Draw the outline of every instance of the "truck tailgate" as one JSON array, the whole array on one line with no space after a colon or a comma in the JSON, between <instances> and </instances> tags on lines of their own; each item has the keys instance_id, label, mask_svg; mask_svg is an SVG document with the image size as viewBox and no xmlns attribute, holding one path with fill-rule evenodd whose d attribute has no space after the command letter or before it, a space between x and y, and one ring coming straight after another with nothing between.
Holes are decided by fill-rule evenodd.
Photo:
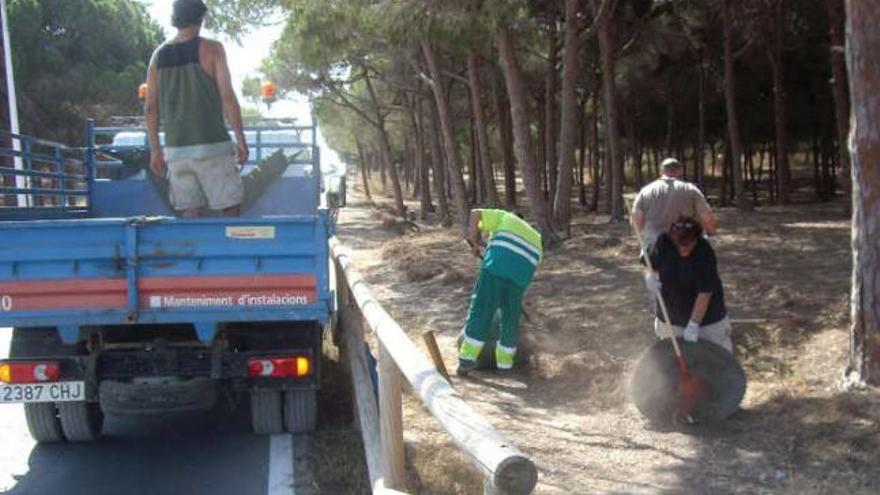
<instances>
[{"instance_id":1,"label":"truck tailgate","mask_svg":"<svg viewBox=\"0 0 880 495\"><path fill-rule=\"evenodd\" d=\"M329 310L327 242L327 219L323 212L317 215L275 217L182 219L166 217L0 222L0 307L0 326L71 325L101 324L303 319L325 321Z\"/></svg>"}]
</instances>

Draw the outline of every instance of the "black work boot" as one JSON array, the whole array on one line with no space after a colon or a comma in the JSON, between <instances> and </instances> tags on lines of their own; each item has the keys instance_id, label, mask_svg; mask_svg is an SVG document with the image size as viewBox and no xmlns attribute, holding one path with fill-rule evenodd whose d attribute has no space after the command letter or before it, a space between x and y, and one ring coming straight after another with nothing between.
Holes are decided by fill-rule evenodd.
<instances>
[{"instance_id":1,"label":"black work boot","mask_svg":"<svg viewBox=\"0 0 880 495\"><path fill-rule=\"evenodd\" d=\"M456 370L456 375L460 377L467 377L471 371L475 370L477 366L476 361L459 359L458 366Z\"/></svg>"}]
</instances>

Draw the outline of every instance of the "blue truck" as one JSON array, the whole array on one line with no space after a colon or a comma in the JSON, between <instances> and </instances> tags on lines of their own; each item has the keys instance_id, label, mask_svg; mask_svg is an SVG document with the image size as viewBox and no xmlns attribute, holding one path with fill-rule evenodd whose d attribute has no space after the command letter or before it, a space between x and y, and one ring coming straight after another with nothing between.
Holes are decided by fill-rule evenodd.
<instances>
[{"instance_id":1,"label":"blue truck","mask_svg":"<svg viewBox=\"0 0 880 495\"><path fill-rule=\"evenodd\" d=\"M328 239L332 234L335 210L322 193L320 156L315 127L278 124L247 128L252 160L242 170L247 190L241 217L178 218L168 205L165 180L148 172L146 142L131 142L143 129L98 127L90 120L85 125L85 146L73 148L35 138L0 132L0 317L0 327L13 327L9 358L0 362L0 403L22 403L30 433L38 442L91 441L100 436L104 414L143 415L173 411L209 410L224 394L250 406L252 429L258 434L309 432L315 428L323 335L333 312L329 276Z\"/></svg>"}]
</instances>

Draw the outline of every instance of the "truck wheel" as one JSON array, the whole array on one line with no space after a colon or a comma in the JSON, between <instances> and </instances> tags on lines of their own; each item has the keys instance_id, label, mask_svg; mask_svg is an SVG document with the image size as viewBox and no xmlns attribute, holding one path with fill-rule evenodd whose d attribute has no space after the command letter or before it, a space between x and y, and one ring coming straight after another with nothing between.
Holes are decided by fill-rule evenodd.
<instances>
[{"instance_id":1,"label":"truck wheel","mask_svg":"<svg viewBox=\"0 0 880 495\"><path fill-rule=\"evenodd\" d=\"M254 433L260 435L269 435L283 432L282 407L282 393L279 391L259 391L255 390L250 392L251 404L251 422Z\"/></svg>"},{"instance_id":2,"label":"truck wheel","mask_svg":"<svg viewBox=\"0 0 880 495\"><path fill-rule=\"evenodd\" d=\"M39 443L47 443L62 442L64 438L54 403L29 403L24 405L25 416L28 429L32 438Z\"/></svg>"},{"instance_id":3,"label":"truck wheel","mask_svg":"<svg viewBox=\"0 0 880 495\"><path fill-rule=\"evenodd\" d=\"M77 402L64 402L57 404L61 426L63 432L68 441L73 442L88 442L96 440L100 435L103 424L103 414L98 403Z\"/></svg>"},{"instance_id":4,"label":"truck wheel","mask_svg":"<svg viewBox=\"0 0 880 495\"><path fill-rule=\"evenodd\" d=\"M305 433L314 431L316 426L317 401L316 390L290 390L284 392L284 421L286 430L291 433Z\"/></svg>"}]
</instances>

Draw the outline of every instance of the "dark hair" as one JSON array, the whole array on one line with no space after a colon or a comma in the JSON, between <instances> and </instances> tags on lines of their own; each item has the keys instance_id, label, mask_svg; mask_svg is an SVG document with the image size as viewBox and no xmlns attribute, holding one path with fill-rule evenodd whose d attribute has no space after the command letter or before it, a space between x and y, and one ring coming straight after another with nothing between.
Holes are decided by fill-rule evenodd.
<instances>
[{"instance_id":1,"label":"dark hair","mask_svg":"<svg viewBox=\"0 0 880 495\"><path fill-rule=\"evenodd\" d=\"M696 241L703 234L703 229L700 223L696 220L689 217L681 216L674 222L670 226L668 233L671 240L678 245L688 245Z\"/></svg>"},{"instance_id":2,"label":"dark hair","mask_svg":"<svg viewBox=\"0 0 880 495\"><path fill-rule=\"evenodd\" d=\"M201 24L207 11L207 7L202 0L175 0L173 4L172 23L174 27L179 29L190 26Z\"/></svg>"}]
</instances>

